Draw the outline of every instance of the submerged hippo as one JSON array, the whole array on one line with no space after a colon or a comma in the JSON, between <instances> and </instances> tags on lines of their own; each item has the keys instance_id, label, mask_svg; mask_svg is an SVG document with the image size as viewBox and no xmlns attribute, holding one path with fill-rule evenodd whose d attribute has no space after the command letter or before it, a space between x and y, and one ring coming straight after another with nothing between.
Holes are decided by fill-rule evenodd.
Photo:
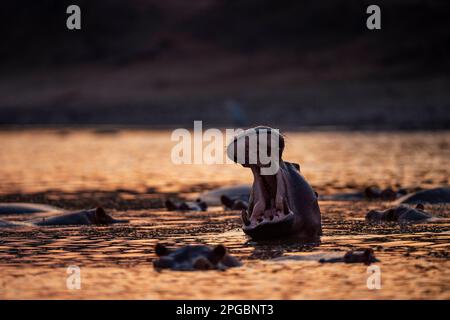
<instances>
[{"instance_id":1,"label":"submerged hippo","mask_svg":"<svg viewBox=\"0 0 450 320\"><path fill-rule=\"evenodd\" d=\"M155 252L159 258L152 263L156 269L168 269L184 271L199 270L214 270L212 269L224 270L231 267L241 266L241 263L235 258L227 253L226 249L223 245L219 245L213 248L203 245L190 245L174 250L170 250L165 246L158 243L155 248Z\"/></svg>"},{"instance_id":2,"label":"submerged hippo","mask_svg":"<svg viewBox=\"0 0 450 320\"><path fill-rule=\"evenodd\" d=\"M39 226L60 225L104 225L118 223L122 223L129 222L126 220L118 220L113 218L108 214L105 211L102 207L98 207L94 209L84 210L69 213L58 216L52 217L45 219L41 219L33 223L34 224Z\"/></svg>"},{"instance_id":3,"label":"submerged hippo","mask_svg":"<svg viewBox=\"0 0 450 320\"><path fill-rule=\"evenodd\" d=\"M334 258L323 258L318 261L321 263L336 263L340 262L349 263L363 263L369 265L375 262L380 262L375 256L373 249L369 248L367 249L351 250L345 253L343 256Z\"/></svg>"},{"instance_id":4,"label":"submerged hippo","mask_svg":"<svg viewBox=\"0 0 450 320\"><path fill-rule=\"evenodd\" d=\"M283 161L282 156L285 144L283 136L278 131L268 127L257 127L245 131L238 135L227 147L227 154L229 158L245 167L250 168L254 179L248 203L248 209L242 209L243 231L253 239L258 240L293 237L312 240L317 240L321 234L321 215L316 194L308 183L300 173L298 165ZM269 166L274 163L263 162L260 156L261 150L267 151L270 156L270 160L275 162L275 172ZM270 151L276 147L275 154ZM245 153L243 158L238 152ZM256 145L249 142L256 141Z\"/></svg>"},{"instance_id":5,"label":"submerged hippo","mask_svg":"<svg viewBox=\"0 0 450 320\"><path fill-rule=\"evenodd\" d=\"M220 198L221 204L226 208L224 209L235 210L247 210L248 208L248 202L244 200L238 199L233 199L226 195L222 195Z\"/></svg>"},{"instance_id":6,"label":"submerged hippo","mask_svg":"<svg viewBox=\"0 0 450 320\"><path fill-rule=\"evenodd\" d=\"M196 199L195 201L174 201L168 198L165 202L166 209L169 211L206 211L208 207L208 206L205 202L200 199Z\"/></svg>"},{"instance_id":7,"label":"submerged hippo","mask_svg":"<svg viewBox=\"0 0 450 320\"><path fill-rule=\"evenodd\" d=\"M313 253L307 254L303 253L299 255L291 255L278 257L272 260L274 261L316 261L322 263L363 263L369 265L374 262L378 262L379 261L375 256L373 249L369 248L364 249L357 249L348 251L344 254L339 252L325 252Z\"/></svg>"},{"instance_id":8,"label":"submerged hippo","mask_svg":"<svg viewBox=\"0 0 450 320\"><path fill-rule=\"evenodd\" d=\"M409 222L417 222L424 221L433 217L430 214L424 211L424 207L422 204L418 204L415 208L403 205L384 210L385 211L370 210L366 216L366 220L370 222L384 222L382 221L391 222L398 222L402 223Z\"/></svg>"},{"instance_id":9,"label":"submerged hippo","mask_svg":"<svg viewBox=\"0 0 450 320\"><path fill-rule=\"evenodd\" d=\"M205 192L200 195L200 199L205 202L209 205L213 206L224 205L227 209L231 209L233 203L236 201L248 202L249 197L251 192L251 185L245 185L239 185L227 187L218 188L210 191Z\"/></svg>"},{"instance_id":10,"label":"submerged hippo","mask_svg":"<svg viewBox=\"0 0 450 320\"><path fill-rule=\"evenodd\" d=\"M58 215L42 218L38 218L19 223L7 221L0 221L0 227L6 227L22 225L48 226L53 225L103 225L117 223L129 222L125 220L117 220L108 215L102 207L96 207L98 208L71 212L65 212L64 210L53 207L51 211L42 211L41 209L45 208L45 205L24 204L14 203L10 205L6 203L1 205L3 214L15 214L24 213L23 209L25 208L29 211L25 213L55 213ZM52 210L57 209L59 210Z\"/></svg>"},{"instance_id":11,"label":"submerged hippo","mask_svg":"<svg viewBox=\"0 0 450 320\"><path fill-rule=\"evenodd\" d=\"M398 202L400 204L409 204L426 203L433 204L446 203L450 203L450 188L446 187L437 188L426 190L419 191L405 196L399 199Z\"/></svg>"}]
</instances>

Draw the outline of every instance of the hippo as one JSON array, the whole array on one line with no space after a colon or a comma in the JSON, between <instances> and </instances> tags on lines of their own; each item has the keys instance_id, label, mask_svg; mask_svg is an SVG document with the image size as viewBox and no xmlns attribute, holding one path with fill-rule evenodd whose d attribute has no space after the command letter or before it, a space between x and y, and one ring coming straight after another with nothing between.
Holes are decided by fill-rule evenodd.
<instances>
[{"instance_id":1,"label":"hippo","mask_svg":"<svg viewBox=\"0 0 450 320\"><path fill-rule=\"evenodd\" d=\"M321 224L321 215L317 195L305 179L300 173L299 166L282 160L285 143L284 138L278 131L269 127L260 127L249 129L236 136L227 147L227 154L230 159L246 168L250 168L254 178L247 209L242 209L241 213L244 233L254 240L264 240L288 238L294 238L317 241L322 233ZM271 168L264 164L260 155L264 147L275 165L276 171L266 171ZM237 151L240 146L244 146L244 150L239 151L245 153L243 158ZM249 144L252 140L257 142L255 146ZM276 154L270 153L277 146Z\"/></svg>"},{"instance_id":2,"label":"hippo","mask_svg":"<svg viewBox=\"0 0 450 320\"><path fill-rule=\"evenodd\" d=\"M225 208L227 210L247 210L248 208L248 202L244 200L238 199L233 199L226 195L222 195L220 198L220 200L222 204Z\"/></svg>"},{"instance_id":3,"label":"hippo","mask_svg":"<svg viewBox=\"0 0 450 320\"><path fill-rule=\"evenodd\" d=\"M119 223L125 223L129 221L125 220L118 220L113 218L108 214L105 211L102 207L98 207L94 209L83 210L69 213L58 216L52 217L45 219L40 219L32 224L39 226L62 225L105 225Z\"/></svg>"},{"instance_id":4,"label":"hippo","mask_svg":"<svg viewBox=\"0 0 450 320\"><path fill-rule=\"evenodd\" d=\"M366 214L366 221L371 222L384 222L382 221L391 222L398 222L402 223L411 222L417 222L424 221L433 217L430 214L424 211L424 207L422 204L418 204L415 208L403 205L400 205L383 211L371 210Z\"/></svg>"},{"instance_id":5,"label":"hippo","mask_svg":"<svg viewBox=\"0 0 450 320\"><path fill-rule=\"evenodd\" d=\"M169 211L206 211L208 207L208 206L205 202L200 199L196 199L195 201L174 201L168 198L165 202L166 209Z\"/></svg>"},{"instance_id":6,"label":"hippo","mask_svg":"<svg viewBox=\"0 0 450 320\"><path fill-rule=\"evenodd\" d=\"M379 262L379 260L375 257L373 249L369 248L367 249L351 250L347 252L341 257L326 259L328 258L323 258L318 261L321 263L334 263L338 262L351 263L363 263L367 265L371 265L370 264L375 262Z\"/></svg>"},{"instance_id":7,"label":"hippo","mask_svg":"<svg viewBox=\"0 0 450 320\"><path fill-rule=\"evenodd\" d=\"M367 186L363 190L354 192L344 193L340 193L322 196L319 200L338 201L356 201L371 200L392 201L397 199L407 194L406 189L402 189L394 190L393 188L389 187L382 189L376 186Z\"/></svg>"},{"instance_id":8,"label":"hippo","mask_svg":"<svg viewBox=\"0 0 450 320\"><path fill-rule=\"evenodd\" d=\"M51 211L40 211L45 208L45 205L32 205L28 206L24 204L13 203L8 210L9 205L6 203L2 205L2 212L5 214L17 214L22 213L23 215L25 209L28 210L27 213L58 213L49 217L39 218L34 219L24 222L20 222L0 221L0 227L23 226L23 225L34 226L68 225L104 225L116 223L122 223L129 222L126 220L118 220L113 218L108 214L105 211L102 207L96 207L98 208L71 212L65 212L64 210L53 207ZM34 207L37 211L33 211ZM57 209L59 210L52 210Z\"/></svg>"},{"instance_id":9,"label":"hippo","mask_svg":"<svg viewBox=\"0 0 450 320\"><path fill-rule=\"evenodd\" d=\"M411 204L426 203L433 204L446 203L450 203L450 187L442 187L441 188L437 188L426 190L422 190L405 196L401 198L397 201L397 204Z\"/></svg>"},{"instance_id":10,"label":"hippo","mask_svg":"<svg viewBox=\"0 0 450 320\"><path fill-rule=\"evenodd\" d=\"M205 245L189 245L173 250L168 249L165 245L158 243L155 247L155 252L159 259L154 260L153 265L156 270L167 269L182 271L205 270L225 270L228 268L241 266L240 261L228 254L226 248L222 245L218 245L213 248Z\"/></svg>"},{"instance_id":11,"label":"hippo","mask_svg":"<svg viewBox=\"0 0 450 320\"><path fill-rule=\"evenodd\" d=\"M283 256L272 259L272 261L316 261L320 263L363 263L367 265L379 261L375 256L373 249L369 248L364 249L357 249L348 251L344 254L339 252L322 252L316 253L295 255Z\"/></svg>"},{"instance_id":12,"label":"hippo","mask_svg":"<svg viewBox=\"0 0 450 320\"><path fill-rule=\"evenodd\" d=\"M213 206L223 205L230 210L230 203L237 201L249 202L248 201L251 191L251 185L243 184L244 185L239 185L227 187L218 188L210 191L205 192L200 195L200 199L208 204L208 205ZM229 201L226 205L222 199L225 198L225 202Z\"/></svg>"}]
</instances>

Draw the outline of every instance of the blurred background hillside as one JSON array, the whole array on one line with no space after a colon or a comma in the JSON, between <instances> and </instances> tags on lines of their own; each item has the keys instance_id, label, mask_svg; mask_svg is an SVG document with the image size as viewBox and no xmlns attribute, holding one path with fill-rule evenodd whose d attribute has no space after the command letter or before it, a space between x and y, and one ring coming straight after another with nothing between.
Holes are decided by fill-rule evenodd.
<instances>
[{"instance_id":1,"label":"blurred background hillside","mask_svg":"<svg viewBox=\"0 0 450 320\"><path fill-rule=\"evenodd\" d=\"M298 0L294 1L256 0L241 1L231 0L127 0L94 1L29 0L3 2L0 14L0 126L30 125L47 126L89 126L94 125L155 127L192 126L192 120L203 120L206 126L248 126L256 124L267 124L278 127L331 127L365 129L450 129L450 3L446 0L381 0L376 2L357 0ZM71 4L80 5L82 13L82 30L72 31L66 29L66 7ZM369 31L366 27L366 7L374 3L381 7L382 30Z\"/></svg>"}]
</instances>

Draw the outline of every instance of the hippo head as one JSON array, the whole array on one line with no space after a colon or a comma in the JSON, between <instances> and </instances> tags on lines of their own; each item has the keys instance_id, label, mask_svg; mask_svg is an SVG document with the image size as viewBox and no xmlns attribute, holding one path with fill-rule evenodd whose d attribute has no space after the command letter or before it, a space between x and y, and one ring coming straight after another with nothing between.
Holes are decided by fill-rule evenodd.
<instances>
[{"instance_id":1,"label":"hippo head","mask_svg":"<svg viewBox=\"0 0 450 320\"><path fill-rule=\"evenodd\" d=\"M107 214L105 210L101 207L97 207L96 209L92 209L87 211L86 214L91 224L102 225L117 223L128 222L127 220L118 220L114 219L111 215Z\"/></svg>"},{"instance_id":2,"label":"hippo head","mask_svg":"<svg viewBox=\"0 0 450 320\"><path fill-rule=\"evenodd\" d=\"M233 161L251 169L254 180L247 210L242 210L243 231L252 238L256 240L290 237L294 236L308 239L317 238L321 233L321 222L320 211L315 193L305 179L300 175L299 166L282 160L282 156L285 145L284 137L277 130L267 127L258 127L246 130L234 138L227 148L227 155Z\"/></svg>"},{"instance_id":3,"label":"hippo head","mask_svg":"<svg viewBox=\"0 0 450 320\"><path fill-rule=\"evenodd\" d=\"M189 245L172 251L162 244L158 243L155 248L155 252L159 259L155 260L153 264L156 269L189 270L207 270L218 269L222 270L228 267L240 266L239 261L227 254L226 248L222 245L218 245L213 248L203 245Z\"/></svg>"},{"instance_id":4,"label":"hippo head","mask_svg":"<svg viewBox=\"0 0 450 320\"><path fill-rule=\"evenodd\" d=\"M377 210L370 210L366 215L366 221L371 222L397 222L418 221L427 219L431 217L431 215L425 212L423 204L417 204L415 208L409 207L410 206L401 205L381 211Z\"/></svg>"}]
</instances>

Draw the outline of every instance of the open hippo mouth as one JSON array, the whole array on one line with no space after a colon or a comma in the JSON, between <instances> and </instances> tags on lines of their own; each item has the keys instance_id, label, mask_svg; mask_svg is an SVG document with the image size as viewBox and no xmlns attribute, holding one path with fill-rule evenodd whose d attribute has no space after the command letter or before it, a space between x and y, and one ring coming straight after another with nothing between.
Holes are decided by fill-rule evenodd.
<instances>
[{"instance_id":1,"label":"open hippo mouth","mask_svg":"<svg viewBox=\"0 0 450 320\"><path fill-rule=\"evenodd\" d=\"M254 179L247 210L242 210L243 231L254 240L277 239L283 238L316 239L321 236L321 216L317 196L312 188L300 173L299 166L282 160L285 143L284 138L277 130L267 127L255 127L239 133L227 147L227 156L234 162L251 169Z\"/></svg>"},{"instance_id":2,"label":"open hippo mouth","mask_svg":"<svg viewBox=\"0 0 450 320\"><path fill-rule=\"evenodd\" d=\"M250 165L254 178L253 188L248 210L242 210L243 227L243 231L255 239L260 238L277 237L290 232L294 222L294 214L289 205L290 201L287 189L287 176L284 168L280 167L275 175L262 175L260 166L254 165Z\"/></svg>"}]
</instances>

